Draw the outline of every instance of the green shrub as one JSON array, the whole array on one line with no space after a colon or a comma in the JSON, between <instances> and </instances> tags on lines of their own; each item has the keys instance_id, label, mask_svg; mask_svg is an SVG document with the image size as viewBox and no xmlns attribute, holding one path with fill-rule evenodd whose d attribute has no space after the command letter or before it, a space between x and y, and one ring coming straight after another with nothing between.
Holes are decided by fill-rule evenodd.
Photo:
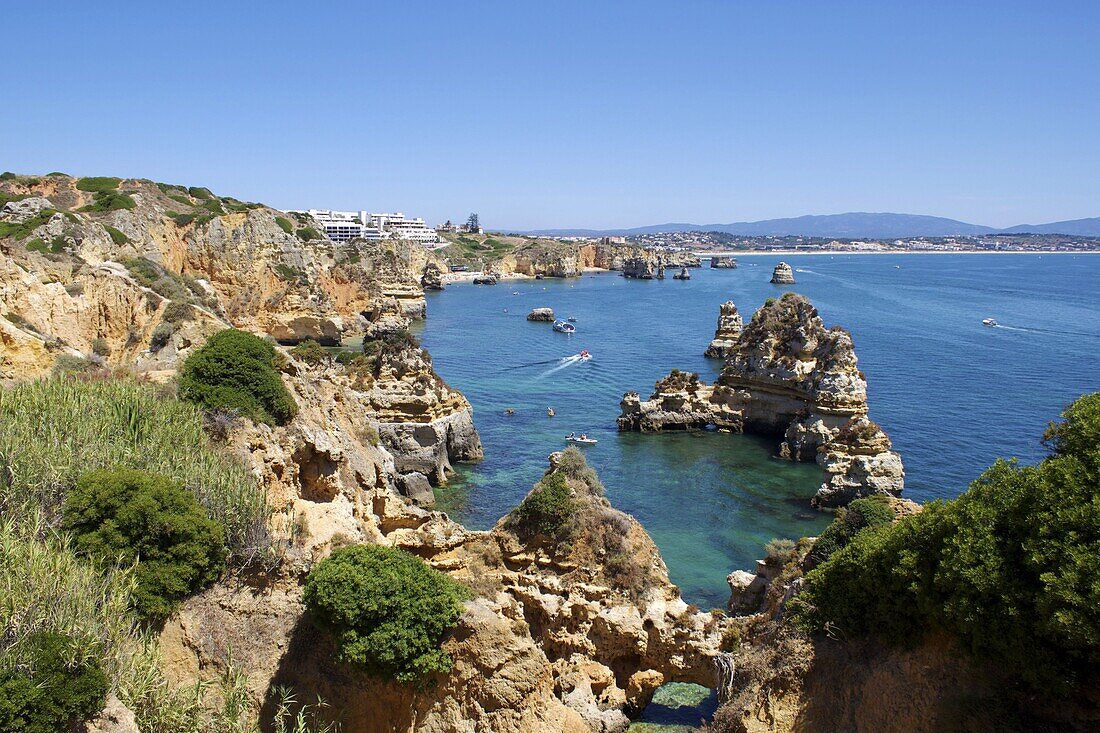
<instances>
[{"instance_id":1,"label":"green shrub","mask_svg":"<svg viewBox=\"0 0 1100 733\"><path fill-rule=\"evenodd\" d=\"M202 208L206 209L212 214L216 216L220 216L226 213L220 202L216 199L211 199L202 204Z\"/></svg>"},{"instance_id":2,"label":"green shrub","mask_svg":"<svg viewBox=\"0 0 1100 733\"><path fill-rule=\"evenodd\" d=\"M193 320L195 316L195 308L190 304L184 302L174 301L166 306L162 317L163 321L172 324L177 324Z\"/></svg>"},{"instance_id":3,"label":"green shrub","mask_svg":"<svg viewBox=\"0 0 1100 733\"><path fill-rule=\"evenodd\" d=\"M286 218L277 216L275 219L276 223L285 233L290 234L294 231L292 223Z\"/></svg>"},{"instance_id":4,"label":"green shrub","mask_svg":"<svg viewBox=\"0 0 1100 733\"><path fill-rule=\"evenodd\" d=\"M83 382L71 379L52 379L22 384L0 392L0 477L7 475L12 480L0 482L0 513L26 514L22 507L29 502L39 506L48 518L59 515L66 496L83 472L101 469L126 468L156 472L188 487L211 517L225 527L228 543L235 557L243 560L267 551L270 542L267 532L268 509L262 487L245 467L211 445L203 429L202 412L194 406L178 400L161 397L154 386L124 381Z\"/></svg>"},{"instance_id":5,"label":"green shrub","mask_svg":"<svg viewBox=\"0 0 1100 733\"><path fill-rule=\"evenodd\" d=\"M875 495L853 501L845 508L839 508L833 521L815 542L809 555L810 564L815 565L822 563L838 550L847 545L856 534L867 527L875 527L893 522L896 517L887 497L883 495Z\"/></svg>"},{"instance_id":6,"label":"green shrub","mask_svg":"<svg viewBox=\"0 0 1100 733\"><path fill-rule=\"evenodd\" d=\"M52 374L56 376L73 375L83 374L97 370L99 367L96 363L84 357L70 354L59 354L55 360L52 369Z\"/></svg>"},{"instance_id":7,"label":"green shrub","mask_svg":"<svg viewBox=\"0 0 1100 733\"><path fill-rule=\"evenodd\" d=\"M294 281L305 276L305 273L301 270L283 263L277 263L273 268L276 274L283 280Z\"/></svg>"},{"instance_id":8,"label":"green shrub","mask_svg":"<svg viewBox=\"0 0 1100 733\"><path fill-rule=\"evenodd\" d=\"M44 254L48 252L49 248L41 238L36 238L27 241L25 245L26 250Z\"/></svg>"},{"instance_id":9,"label":"green shrub","mask_svg":"<svg viewBox=\"0 0 1100 733\"><path fill-rule=\"evenodd\" d=\"M56 733L70 730L76 725L93 717L103 708L110 685L107 676L99 666L97 659L86 656L77 640L55 632L39 632L25 639L23 664L13 669L0 670L0 730L16 733Z\"/></svg>"},{"instance_id":10,"label":"green shrub","mask_svg":"<svg viewBox=\"0 0 1100 733\"><path fill-rule=\"evenodd\" d=\"M84 191L99 193L116 191L122 179L115 177L85 177L79 179L76 185L77 189Z\"/></svg>"},{"instance_id":11,"label":"green shrub","mask_svg":"<svg viewBox=\"0 0 1100 733\"><path fill-rule=\"evenodd\" d=\"M47 177L70 177L66 173L56 171L54 172L47 173Z\"/></svg>"},{"instance_id":12,"label":"green shrub","mask_svg":"<svg viewBox=\"0 0 1100 733\"><path fill-rule=\"evenodd\" d=\"M259 422L282 425L289 421L297 412L297 405L285 387L276 368L277 354L273 346L258 336L234 329L226 329L212 336L203 347L188 357L181 370L179 380L179 393L181 397L209 409L220 407L235 409L240 414Z\"/></svg>"},{"instance_id":13,"label":"green shrub","mask_svg":"<svg viewBox=\"0 0 1100 733\"><path fill-rule=\"evenodd\" d=\"M466 590L446 575L429 567L421 560L399 549L380 546L354 546L338 550L312 570L307 578L304 593L305 605L318 625L332 634L337 643L341 661L361 668L375 676L404 683L422 683L430 674L450 672L454 661L440 647L444 633L454 625L462 611Z\"/></svg>"},{"instance_id":14,"label":"green shrub","mask_svg":"<svg viewBox=\"0 0 1100 733\"><path fill-rule=\"evenodd\" d=\"M171 217L175 224L180 227L184 227L192 223L196 217L192 214L184 213L182 214L176 214Z\"/></svg>"},{"instance_id":15,"label":"green shrub","mask_svg":"<svg viewBox=\"0 0 1100 733\"><path fill-rule=\"evenodd\" d=\"M330 355L328 351L316 341L308 339L299 343L291 350L291 354L297 358L307 363L315 365L327 360Z\"/></svg>"},{"instance_id":16,"label":"green shrub","mask_svg":"<svg viewBox=\"0 0 1100 733\"><path fill-rule=\"evenodd\" d=\"M149 349L152 353L157 353L167 346L176 331L176 324L166 320L158 324L154 329L150 336Z\"/></svg>"},{"instance_id":17,"label":"green shrub","mask_svg":"<svg viewBox=\"0 0 1100 733\"><path fill-rule=\"evenodd\" d=\"M18 177L15 173L8 171L4 171L6 172L0 173L0 180L6 181L7 180L12 180Z\"/></svg>"},{"instance_id":18,"label":"green shrub","mask_svg":"<svg viewBox=\"0 0 1100 733\"><path fill-rule=\"evenodd\" d=\"M77 210L83 212L93 212L104 213L119 210L126 210L136 208L136 203L129 194L112 191L101 191L96 193L92 203Z\"/></svg>"},{"instance_id":19,"label":"green shrub","mask_svg":"<svg viewBox=\"0 0 1100 733\"><path fill-rule=\"evenodd\" d=\"M765 545L765 562L769 565L776 567L783 567L797 556L797 548L796 544L793 540L787 539L774 538Z\"/></svg>"},{"instance_id":20,"label":"green shrub","mask_svg":"<svg viewBox=\"0 0 1100 733\"><path fill-rule=\"evenodd\" d=\"M171 479L151 473L127 469L93 471L82 475L63 505L63 527L73 535L73 548L81 554L103 562L137 563L134 572L136 584L132 598L136 611L146 619L164 619L173 612L183 598L213 583L225 568L224 531L220 525L208 518L193 494Z\"/></svg>"},{"instance_id":21,"label":"green shrub","mask_svg":"<svg viewBox=\"0 0 1100 733\"><path fill-rule=\"evenodd\" d=\"M91 341L91 349L93 353L98 356L106 357L111 354L111 349L107 340L101 337L97 337Z\"/></svg>"},{"instance_id":22,"label":"green shrub","mask_svg":"<svg viewBox=\"0 0 1100 733\"><path fill-rule=\"evenodd\" d=\"M130 240L128 236L116 228L108 225L103 225L115 245L122 245L128 243Z\"/></svg>"},{"instance_id":23,"label":"green shrub","mask_svg":"<svg viewBox=\"0 0 1100 733\"><path fill-rule=\"evenodd\" d=\"M565 526L576 510L575 500L563 474L555 472L543 477L515 510L515 517L520 529L526 532L554 536Z\"/></svg>"},{"instance_id":24,"label":"green shrub","mask_svg":"<svg viewBox=\"0 0 1100 733\"><path fill-rule=\"evenodd\" d=\"M192 197L205 201L214 198L213 194L208 188L202 187L189 187L187 190Z\"/></svg>"},{"instance_id":25,"label":"green shrub","mask_svg":"<svg viewBox=\"0 0 1100 733\"><path fill-rule=\"evenodd\" d=\"M24 239L29 236L33 231L49 222L49 221L57 211L52 209L43 209L39 214L19 224L12 222L0 222L0 238L5 238L9 237L20 240Z\"/></svg>"},{"instance_id":26,"label":"green shrub","mask_svg":"<svg viewBox=\"0 0 1100 733\"><path fill-rule=\"evenodd\" d=\"M303 241L310 241L319 240L324 238L315 228L306 226L298 229L296 233L299 239Z\"/></svg>"},{"instance_id":27,"label":"green shrub","mask_svg":"<svg viewBox=\"0 0 1100 733\"><path fill-rule=\"evenodd\" d=\"M574 446L570 446L559 454L557 460L557 470L569 478L584 482L595 494L601 495L605 494L605 489L595 470L588 466L584 453Z\"/></svg>"},{"instance_id":28,"label":"green shrub","mask_svg":"<svg viewBox=\"0 0 1100 733\"><path fill-rule=\"evenodd\" d=\"M998 461L954 501L933 503L914 516L858 532L851 542L806 576L807 590L791 605L799 622L811 629L833 628L848 634L875 632L895 640L910 640L932 626L949 632L980 657L1034 685L1065 693L1083 684L1094 684L1100 664L1100 503L1096 499L1100 476L1100 392L1080 398L1063 413L1064 422L1050 427L1045 436L1054 453L1036 466L1022 467L1013 462Z\"/></svg>"}]
</instances>

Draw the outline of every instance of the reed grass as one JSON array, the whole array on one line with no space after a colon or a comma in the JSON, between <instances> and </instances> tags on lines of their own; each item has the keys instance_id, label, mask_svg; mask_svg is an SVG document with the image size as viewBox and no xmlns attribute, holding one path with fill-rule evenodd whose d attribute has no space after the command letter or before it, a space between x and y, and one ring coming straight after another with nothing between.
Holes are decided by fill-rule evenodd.
<instances>
[{"instance_id":1,"label":"reed grass","mask_svg":"<svg viewBox=\"0 0 1100 733\"><path fill-rule=\"evenodd\" d=\"M53 378L19 385L0 393L0 510L8 514L30 503L39 507L46 522L56 525L65 496L81 474L96 469L129 468L163 474L181 483L194 493L209 515L223 525L232 557L236 563L247 562L269 553L271 545L267 522L269 515L265 494L248 469L211 443L203 430L201 410L193 405L160 395L155 386L130 380L85 381L69 378Z\"/></svg>"}]
</instances>

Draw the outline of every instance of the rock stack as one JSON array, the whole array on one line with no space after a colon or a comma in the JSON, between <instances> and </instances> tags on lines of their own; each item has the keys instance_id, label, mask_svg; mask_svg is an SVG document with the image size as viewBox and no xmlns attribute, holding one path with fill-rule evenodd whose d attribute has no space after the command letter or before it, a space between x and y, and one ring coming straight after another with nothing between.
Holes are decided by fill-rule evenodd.
<instances>
[{"instance_id":1,"label":"rock stack","mask_svg":"<svg viewBox=\"0 0 1100 733\"><path fill-rule=\"evenodd\" d=\"M550 308L546 307L540 307L532 310L527 316L527 321L542 322L553 322L555 319L554 311Z\"/></svg>"},{"instance_id":2,"label":"rock stack","mask_svg":"<svg viewBox=\"0 0 1100 733\"><path fill-rule=\"evenodd\" d=\"M735 258L731 256L725 256L715 255L711 257L710 266L713 269L732 269L737 268L737 262Z\"/></svg>"},{"instance_id":3,"label":"rock stack","mask_svg":"<svg viewBox=\"0 0 1100 733\"><path fill-rule=\"evenodd\" d=\"M691 275L689 271L686 267L683 267L679 273L673 275L673 279L684 280L691 280Z\"/></svg>"},{"instance_id":4,"label":"rock stack","mask_svg":"<svg viewBox=\"0 0 1100 733\"><path fill-rule=\"evenodd\" d=\"M430 261L425 265L421 279L421 284L424 290L429 290L440 291L444 289L442 278L442 270L438 264Z\"/></svg>"},{"instance_id":5,"label":"rock stack","mask_svg":"<svg viewBox=\"0 0 1100 733\"><path fill-rule=\"evenodd\" d=\"M720 310L717 327L714 338L703 354L708 358L726 358L734 347L741 333L743 325L742 317L733 301L727 301L720 306Z\"/></svg>"},{"instance_id":6,"label":"rock stack","mask_svg":"<svg viewBox=\"0 0 1100 733\"><path fill-rule=\"evenodd\" d=\"M840 328L826 329L813 305L803 296L787 292L782 298L769 300L724 350L727 355L726 367L713 386L676 370L657 384L649 400L642 401L637 392L626 393L620 405L619 429L645 432L714 426L738 432L748 432L779 437L778 455L791 460L816 460L826 472L826 479L814 500L815 507L839 506L861 496L877 493L900 495L905 478L900 456L892 450L888 436L868 418L866 381L858 366L850 333Z\"/></svg>"},{"instance_id":7,"label":"rock stack","mask_svg":"<svg viewBox=\"0 0 1100 733\"><path fill-rule=\"evenodd\" d=\"M786 262L779 262L774 269L772 277L770 281L773 284L795 284L792 268Z\"/></svg>"}]
</instances>

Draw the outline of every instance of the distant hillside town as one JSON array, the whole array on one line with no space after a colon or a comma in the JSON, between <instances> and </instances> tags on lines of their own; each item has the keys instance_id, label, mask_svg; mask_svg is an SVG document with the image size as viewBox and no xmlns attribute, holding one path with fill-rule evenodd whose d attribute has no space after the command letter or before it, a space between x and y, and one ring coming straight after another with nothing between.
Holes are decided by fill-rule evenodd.
<instances>
[{"instance_id":1,"label":"distant hillside town","mask_svg":"<svg viewBox=\"0 0 1100 733\"><path fill-rule=\"evenodd\" d=\"M478 215L472 213L464 225L456 226L449 221L434 229L428 227L423 219L407 217L402 212L382 213L371 213L364 210L356 211L340 211L324 209L310 209L303 212L313 218L330 240L340 242L361 239L372 241L387 239L399 239L417 242L430 248L445 246L448 242L439 234L444 233L482 233Z\"/></svg>"}]
</instances>

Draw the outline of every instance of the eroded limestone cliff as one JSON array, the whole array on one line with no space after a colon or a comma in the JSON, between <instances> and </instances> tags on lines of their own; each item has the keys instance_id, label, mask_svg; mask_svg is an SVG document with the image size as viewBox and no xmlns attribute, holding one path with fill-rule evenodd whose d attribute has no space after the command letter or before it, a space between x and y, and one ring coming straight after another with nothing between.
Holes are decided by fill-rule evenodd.
<instances>
[{"instance_id":1,"label":"eroded limestone cliff","mask_svg":"<svg viewBox=\"0 0 1100 733\"><path fill-rule=\"evenodd\" d=\"M875 493L901 494L904 476L902 464L885 433L866 417L868 411L866 381L858 366L851 335L839 327L826 329L813 305L805 297L789 292L781 298L769 300L725 347L727 363L714 385L705 384L695 375L676 371L658 382L652 395L644 402L636 391L625 394L620 406L619 429L647 432L715 426L729 430L781 437L777 453L792 460L816 460L825 471L825 480L814 500L815 506L839 506L859 496Z\"/></svg>"}]
</instances>

